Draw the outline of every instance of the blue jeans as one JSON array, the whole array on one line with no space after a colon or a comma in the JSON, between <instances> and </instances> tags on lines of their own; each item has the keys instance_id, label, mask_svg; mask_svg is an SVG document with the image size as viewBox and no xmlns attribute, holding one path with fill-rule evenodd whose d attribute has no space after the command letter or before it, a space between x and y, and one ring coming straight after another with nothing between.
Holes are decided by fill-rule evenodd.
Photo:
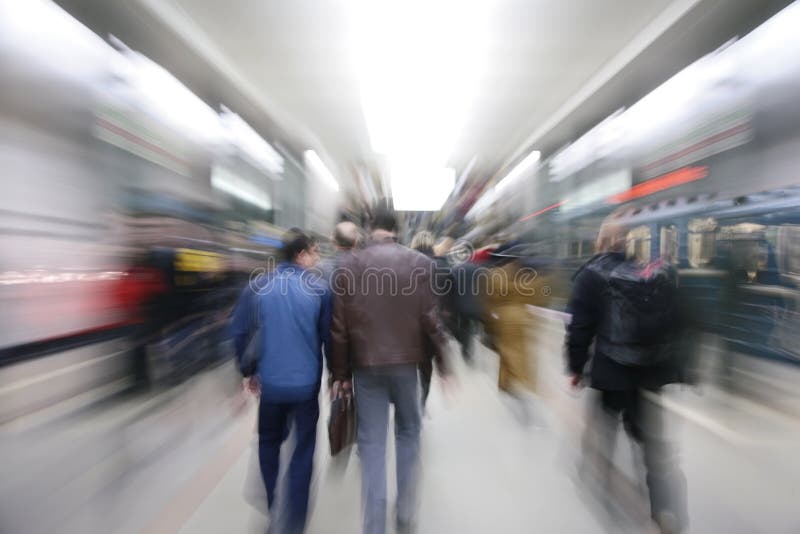
<instances>
[{"instance_id":1,"label":"blue jeans","mask_svg":"<svg viewBox=\"0 0 800 534\"><path fill-rule=\"evenodd\" d=\"M386 446L390 403L395 405L395 430L398 492L396 512L398 523L413 523L416 513L416 489L418 477L421 418L420 388L416 364L357 369L354 374L357 415L357 441L362 467L362 496L364 503L364 515L363 530L365 534L384 534L386 530L387 492L386 469Z\"/></svg>"},{"instance_id":2,"label":"blue jeans","mask_svg":"<svg viewBox=\"0 0 800 534\"><path fill-rule=\"evenodd\" d=\"M288 472L288 494L285 528L281 532L300 532L304 530L307 517L310 484L312 476L313 460L316 441L316 430L319 413L318 400L316 396L306 401L287 403L277 403L261 400L259 412L259 460L268 500L268 505L272 511L275 500L276 487L280 466L280 453L281 445L288 435L290 418L294 423L296 438L296 442Z\"/></svg>"}]
</instances>

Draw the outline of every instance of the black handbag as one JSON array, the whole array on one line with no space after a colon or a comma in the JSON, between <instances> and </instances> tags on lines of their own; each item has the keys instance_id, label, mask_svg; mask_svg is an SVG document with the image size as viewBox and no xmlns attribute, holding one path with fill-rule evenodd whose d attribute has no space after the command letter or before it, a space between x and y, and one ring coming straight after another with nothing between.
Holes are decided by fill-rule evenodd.
<instances>
[{"instance_id":1,"label":"black handbag","mask_svg":"<svg viewBox=\"0 0 800 534\"><path fill-rule=\"evenodd\" d=\"M344 395L333 400L331 407L331 411L328 423L328 430L331 456L334 456L354 443L356 438L356 418L355 403L352 395Z\"/></svg>"}]
</instances>

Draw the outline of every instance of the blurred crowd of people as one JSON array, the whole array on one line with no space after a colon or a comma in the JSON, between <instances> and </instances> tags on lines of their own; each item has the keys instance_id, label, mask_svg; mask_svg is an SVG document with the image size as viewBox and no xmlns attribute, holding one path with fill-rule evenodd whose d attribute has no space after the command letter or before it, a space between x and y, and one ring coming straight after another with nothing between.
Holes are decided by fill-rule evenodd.
<instances>
[{"instance_id":1,"label":"blurred crowd of people","mask_svg":"<svg viewBox=\"0 0 800 534\"><path fill-rule=\"evenodd\" d=\"M477 251L447 236L438 237L426 230L416 233L407 248L398 241L398 222L391 210L377 209L366 229L350 221L339 222L333 234L334 254L320 262L319 242L299 229L289 230L282 243L282 261L274 270L256 278L243 290L232 321L237 356L247 390L259 395L259 459L274 532L303 532L307 520L322 379L326 365L330 398L355 401L356 444L362 470L363 532L385 533L388 507L386 453L390 406L394 407L397 490L394 520L397 532L415 532L420 461L420 431L435 368L446 393L454 382L448 336L453 337L466 364L474 363L476 338L500 356L497 383L513 413L523 425L542 426L544 409L538 385L537 364L544 345L538 337L542 327L526 306L547 307L554 291L561 291L552 260L538 255L532 246L518 241L497 243ZM583 438L584 460L580 472L605 485L609 483L617 422L621 418L630 437L642 446L653 521L664 532L681 532L687 525L685 480L654 397L663 385L680 380L674 346L679 330L676 270L661 261L644 264L625 257L625 228L604 224L597 241L598 254L576 273L568 309L573 316L566 333L566 366L572 388L590 385L598 395ZM275 510L280 447L294 427L294 451L288 468L286 510ZM349 456L347 447L336 456Z\"/></svg>"}]
</instances>

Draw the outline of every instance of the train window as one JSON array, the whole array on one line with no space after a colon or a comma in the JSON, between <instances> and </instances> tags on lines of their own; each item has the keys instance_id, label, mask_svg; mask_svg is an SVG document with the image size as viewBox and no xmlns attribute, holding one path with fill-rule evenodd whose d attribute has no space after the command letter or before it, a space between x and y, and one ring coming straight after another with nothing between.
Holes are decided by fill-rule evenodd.
<instances>
[{"instance_id":1,"label":"train window","mask_svg":"<svg viewBox=\"0 0 800 534\"><path fill-rule=\"evenodd\" d=\"M721 227L719 239L732 240L743 240L764 239L766 234L767 227L763 225L751 223L742 223L734 225Z\"/></svg>"},{"instance_id":2,"label":"train window","mask_svg":"<svg viewBox=\"0 0 800 534\"><path fill-rule=\"evenodd\" d=\"M677 227L675 225L661 226L660 233L660 256L663 260L673 264L677 264L679 257L679 235Z\"/></svg>"},{"instance_id":3,"label":"train window","mask_svg":"<svg viewBox=\"0 0 800 534\"><path fill-rule=\"evenodd\" d=\"M585 257L594 255L595 241L591 239L587 239L583 241L582 248L582 255Z\"/></svg>"},{"instance_id":4,"label":"train window","mask_svg":"<svg viewBox=\"0 0 800 534\"><path fill-rule=\"evenodd\" d=\"M581 242L579 240L575 240L570 242L569 247L569 257L580 257L580 246Z\"/></svg>"},{"instance_id":5,"label":"train window","mask_svg":"<svg viewBox=\"0 0 800 534\"><path fill-rule=\"evenodd\" d=\"M628 234L627 239L627 256L641 262L649 262L651 258L651 232L649 226L643 225L632 229Z\"/></svg>"},{"instance_id":6,"label":"train window","mask_svg":"<svg viewBox=\"0 0 800 534\"><path fill-rule=\"evenodd\" d=\"M691 267L698 268L708 266L714 258L716 251L716 239L718 228L717 222L711 218L704 219L692 219L688 225L688 237L687 241L688 255L688 260Z\"/></svg>"},{"instance_id":7,"label":"train window","mask_svg":"<svg viewBox=\"0 0 800 534\"><path fill-rule=\"evenodd\" d=\"M749 223L742 223L736 225L721 227L718 239L725 252L729 262L729 268L735 273L739 274L748 281L754 281L759 271L765 271L767 266L768 252L768 247L766 239L767 226Z\"/></svg>"},{"instance_id":8,"label":"train window","mask_svg":"<svg viewBox=\"0 0 800 534\"><path fill-rule=\"evenodd\" d=\"M569 242L564 238L557 241L558 256L562 258L567 258L571 257L569 253Z\"/></svg>"},{"instance_id":9,"label":"train window","mask_svg":"<svg viewBox=\"0 0 800 534\"><path fill-rule=\"evenodd\" d=\"M786 225L778 228L777 235L777 252L779 268L781 273L796 280L800 280L800 226L796 225Z\"/></svg>"}]
</instances>

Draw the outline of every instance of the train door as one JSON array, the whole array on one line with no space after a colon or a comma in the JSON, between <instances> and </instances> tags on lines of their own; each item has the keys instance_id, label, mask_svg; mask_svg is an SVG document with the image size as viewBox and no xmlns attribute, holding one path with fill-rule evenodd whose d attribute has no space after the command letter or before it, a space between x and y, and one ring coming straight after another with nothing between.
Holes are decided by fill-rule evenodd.
<instances>
[{"instance_id":1,"label":"train door","mask_svg":"<svg viewBox=\"0 0 800 534\"><path fill-rule=\"evenodd\" d=\"M780 285L782 286L784 297L784 308L777 310L775 326L768 342L778 351L794 361L800 361L800 296L800 225L784 225L777 228L775 253Z\"/></svg>"},{"instance_id":2,"label":"train door","mask_svg":"<svg viewBox=\"0 0 800 534\"><path fill-rule=\"evenodd\" d=\"M626 243L626 252L628 257L642 263L647 263L651 261L652 253L651 246L652 234L650 226L646 225L641 225L630 230L627 236Z\"/></svg>"},{"instance_id":3,"label":"train door","mask_svg":"<svg viewBox=\"0 0 800 534\"><path fill-rule=\"evenodd\" d=\"M660 229L659 248L659 257L672 265L677 265L679 261L679 234L678 227L673 224L662 225Z\"/></svg>"},{"instance_id":4,"label":"train door","mask_svg":"<svg viewBox=\"0 0 800 534\"><path fill-rule=\"evenodd\" d=\"M750 355L775 359L797 359L797 344L790 344L796 336L796 290L780 281L782 277L778 267L776 248L779 235L783 235L782 244L791 243L794 238L792 229L747 222L721 227L718 237L719 254L725 259L733 282L733 300L721 312L721 321L726 327L729 342L734 350ZM784 268L791 270L791 253L786 248L783 257Z\"/></svg>"},{"instance_id":5,"label":"train door","mask_svg":"<svg viewBox=\"0 0 800 534\"><path fill-rule=\"evenodd\" d=\"M687 262L690 268L698 269L699 268L709 267L712 263L716 255L716 247L718 227L717 221L712 218L698 218L690 220L687 226Z\"/></svg>"}]
</instances>

